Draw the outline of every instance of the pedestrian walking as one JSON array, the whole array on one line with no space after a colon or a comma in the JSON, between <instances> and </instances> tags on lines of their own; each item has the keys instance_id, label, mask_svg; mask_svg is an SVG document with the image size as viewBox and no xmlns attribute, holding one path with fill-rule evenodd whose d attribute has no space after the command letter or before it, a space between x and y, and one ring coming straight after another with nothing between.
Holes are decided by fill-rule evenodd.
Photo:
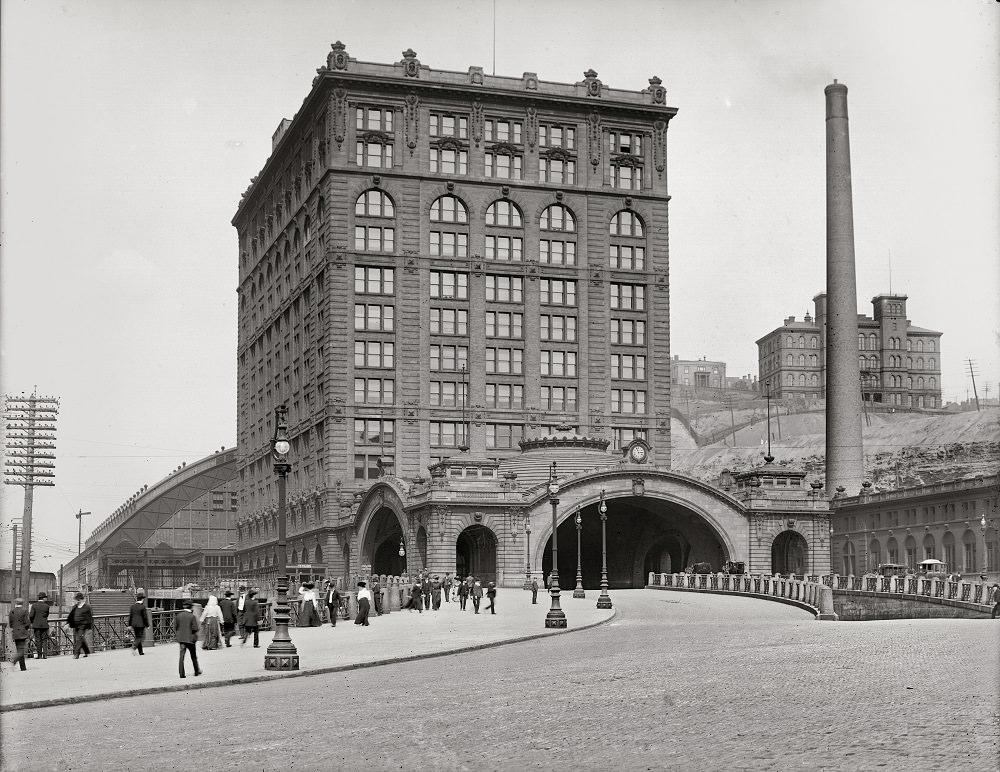
<instances>
[{"instance_id":1,"label":"pedestrian walking","mask_svg":"<svg viewBox=\"0 0 1000 772\"><path fill-rule=\"evenodd\" d=\"M422 584L423 606L429 610L431 609L431 602L432 582L429 574L423 574Z\"/></svg>"},{"instance_id":2,"label":"pedestrian walking","mask_svg":"<svg viewBox=\"0 0 1000 772\"><path fill-rule=\"evenodd\" d=\"M185 678L185 654L190 654L195 676L200 676L202 672L198 665L196 649L196 643L198 638L199 624L192 610L193 603L189 600L183 600L182 609L174 619L175 638L179 645L179 678Z\"/></svg>"},{"instance_id":3,"label":"pedestrian walking","mask_svg":"<svg viewBox=\"0 0 1000 772\"><path fill-rule=\"evenodd\" d=\"M142 644L146 628L151 627L151 620L149 612L145 602L145 594L141 590L136 593L136 600L130 608L129 615L129 625L132 629L134 638L132 649L133 656L138 655L144 655Z\"/></svg>"},{"instance_id":4,"label":"pedestrian walking","mask_svg":"<svg viewBox=\"0 0 1000 772\"><path fill-rule=\"evenodd\" d=\"M467 603L469 592L469 588L465 581L460 581L458 584L457 591L460 608L462 611L466 610Z\"/></svg>"},{"instance_id":5,"label":"pedestrian walking","mask_svg":"<svg viewBox=\"0 0 1000 772\"><path fill-rule=\"evenodd\" d=\"M249 590L246 595L243 612L243 619L241 625L241 647L244 646L251 632L253 636L253 648L259 648L259 622L260 616L259 603L256 599L257 590Z\"/></svg>"},{"instance_id":6,"label":"pedestrian walking","mask_svg":"<svg viewBox=\"0 0 1000 772\"><path fill-rule=\"evenodd\" d=\"M442 586L439 575L434 575L431 584L431 589L432 607L434 611L440 610L442 595Z\"/></svg>"},{"instance_id":7,"label":"pedestrian walking","mask_svg":"<svg viewBox=\"0 0 1000 772\"><path fill-rule=\"evenodd\" d=\"M382 610L381 587L377 576L372 576L372 585L371 590L373 606L377 616L382 616Z\"/></svg>"},{"instance_id":8,"label":"pedestrian walking","mask_svg":"<svg viewBox=\"0 0 1000 772\"><path fill-rule=\"evenodd\" d=\"M199 620L202 633L202 650L214 650L219 648L221 644L221 628L224 620L224 616L216 595L210 595Z\"/></svg>"},{"instance_id":9,"label":"pedestrian walking","mask_svg":"<svg viewBox=\"0 0 1000 772\"><path fill-rule=\"evenodd\" d=\"M410 599L408 605L410 611L416 610L420 613L422 613L422 587L420 581L416 579L410 590Z\"/></svg>"},{"instance_id":10,"label":"pedestrian walking","mask_svg":"<svg viewBox=\"0 0 1000 772\"><path fill-rule=\"evenodd\" d=\"M481 601L483 594L483 589L480 581L477 577L472 585L471 595L474 607L474 613L479 614Z\"/></svg>"},{"instance_id":11,"label":"pedestrian walking","mask_svg":"<svg viewBox=\"0 0 1000 772\"><path fill-rule=\"evenodd\" d=\"M299 591L301 602L297 623L298 627L312 627L321 625L318 610L318 596L315 590L315 584L311 582L307 582L300 586Z\"/></svg>"},{"instance_id":12,"label":"pedestrian walking","mask_svg":"<svg viewBox=\"0 0 1000 772\"><path fill-rule=\"evenodd\" d=\"M442 583L444 598L445 602L450 602L450 592L453 584L452 575L451 573L447 573Z\"/></svg>"},{"instance_id":13,"label":"pedestrian walking","mask_svg":"<svg viewBox=\"0 0 1000 772\"><path fill-rule=\"evenodd\" d=\"M330 620L331 626L335 628L340 609L341 596L335 584L328 580L325 583L326 588L325 595L325 602Z\"/></svg>"},{"instance_id":14,"label":"pedestrian walking","mask_svg":"<svg viewBox=\"0 0 1000 772\"><path fill-rule=\"evenodd\" d=\"M93 617L91 608L82 592L76 592L75 597L75 604L67 617L67 623L73 631L73 651L74 659L78 659L82 650L85 658L89 656L90 651L86 639L86 634L93 626Z\"/></svg>"},{"instance_id":15,"label":"pedestrian walking","mask_svg":"<svg viewBox=\"0 0 1000 772\"><path fill-rule=\"evenodd\" d=\"M537 604L537 599L539 588L539 586L536 578L532 578L531 586L532 596L532 604Z\"/></svg>"},{"instance_id":16,"label":"pedestrian walking","mask_svg":"<svg viewBox=\"0 0 1000 772\"><path fill-rule=\"evenodd\" d=\"M355 625L369 626L368 616L369 617L371 602L371 595L366 585L366 581L359 581L357 594L358 602L358 612L354 622Z\"/></svg>"},{"instance_id":17,"label":"pedestrian walking","mask_svg":"<svg viewBox=\"0 0 1000 772\"><path fill-rule=\"evenodd\" d=\"M995 619L1000 613L1000 584L994 583L992 587L991 599L994 604L991 614L991 619Z\"/></svg>"},{"instance_id":18,"label":"pedestrian walking","mask_svg":"<svg viewBox=\"0 0 1000 772\"><path fill-rule=\"evenodd\" d=\"M488 584L486 595L490 605L487 608L491 613L495 615L495 606L496 588L495 583L491 581Z\"/></svg>"},{"instance_id":19,"label":"pedestrian walking","mask_svg":"<svg viewBox=\"0 0 1000 772\"><path fill-rule=\"evenodd\" d=\"M245 607L247 596L247 588L244 586L240 586L237 604L237 626L242 640L245 640L246 636L244 630L244 619Z\"/></svg>"},{"instance_id":20,"label":"pedestrian walking","mask_svg":"<svg viewBox=\"0 0 1000 772\"><path fill-rule=\"evenodd\" d=\"M18 664L21 671L26 670L25 653L27 643L31 636L31 620L23 598L17 597L14 601L14 605L8 615L8 625L15 648L15 657L11 664Z\"/></svg>"},{"instance_id":21,"label":"pedestrian walking","mask_svg":"<svg viewBox=\"0 0 1000 772\"><path fill-rule=\"evenodd\" d=\"M35 658L47 659L47 648L49 637L49 627L48 618L50 609L45 592L39 592L36 602L32 603L29 610L29 616L35 644Z\"/></svg>"},{"instance_id":22,"label":"pedestrian walking","mask_svg":"<svg viewBox=\"0 0 1000 772\"><path fill-rule=\"evenodd\" d=\"M474 585L474 578L471 574L466 577L465 582L467 595L470 599L472 596L472 589Z\"/></svg>"},{"instance_id":23,"label":"pedestrian walking","mask_svg":"<svg viewBox=\"0 0 1000 772\"><path fill-rule=\"evenodd\" d=\"M232 600L233 592L227 590L224 594L224 598L219 603L223 618L222 628L225 646L231 648L231 640L236 624L237 616L236 603Z\"/></svg>"}]
</instances>

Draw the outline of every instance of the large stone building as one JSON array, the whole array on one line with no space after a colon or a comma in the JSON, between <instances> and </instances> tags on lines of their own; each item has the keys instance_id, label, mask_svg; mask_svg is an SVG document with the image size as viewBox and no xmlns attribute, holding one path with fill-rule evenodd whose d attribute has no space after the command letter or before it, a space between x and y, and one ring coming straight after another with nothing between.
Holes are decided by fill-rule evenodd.
<instances>
[{"instance_id":1,"label":"large stone building","mask_svg":"<svg viewBox=\"0 0 1000 772\"><path fill-rule=\"evenodd\" d=\"M714 360L708 360L704 357L699 360L683 360L675 354L671 363L671 378L674 385L686 390L715 389L723 389L729 385L726 373L726 362Z\"/></svg>"},{"instance_id":2,"label":"large stone building","mask_svg":"<svg viewBox=\"0 0 1000 772\"><path fill-rule=\"evenodd\" d=\"M674 113L656 76L638 92L612 89L590 71L574 84L543 82L530 72L518 77L432 70L408 50L395 64L359 63L337 42L295 117L280 122L269 159L244 195L233 220L239 244L238 438L239 454L239 571L272 574L277 560L276 484L269 447L277 404L287 405L293 464L288 480L288 560L298 575L398 574L405 570L470 571L511 585L546 567L550 474L564 482L559 519L572 535L572 514L586 510L582 539L593 561L596 513L602 494L619 517L609 548L615 582L640 585L646 569L703 560L746 559L751 523L736 497L670 473L667 126Z\"/></svg>"},{"instance_id":3,"label":"large stone building","mask_svg":"<svg viewBox=\"0 0 1000 772\"><path fill-rule=\"evenodd\" d=\"M873 316L858 315L858 350L859 386L865 401L899 409L941 408L941 333L915 326L906 318L906 295L881 294L872 299ZM826 293L814 297L815 316L808 314L801 321L792 316L786 318L783 324L758 340L759 379L763 389L769 388L773 397L801 397L808 400L825 397Z\"/></svg>"}]
</instances>

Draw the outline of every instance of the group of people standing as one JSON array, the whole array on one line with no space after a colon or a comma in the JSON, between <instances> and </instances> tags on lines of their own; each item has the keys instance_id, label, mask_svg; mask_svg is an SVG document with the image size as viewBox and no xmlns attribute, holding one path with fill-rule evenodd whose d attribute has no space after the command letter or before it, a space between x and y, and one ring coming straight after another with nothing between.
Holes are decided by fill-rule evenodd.
<instances>
[{"instance_id":1,"label":"group of people standing","mask_svg":"<svg viewBox=\"0 0 1000 772\"><path fill-rule=\"evenodd\" d=\"M14 603L8 615L8 626L16 649L13 664L17 664L21 671L26 670L26 651L29 640L34 639L35 657L39 659L46 659L50 642L49 617L50 609L47 592L38 592L37 600L26 607L24 599L19 597L14 599ZM88 658L90 651L86 637L88 631L93 628L93 616L91 608L83 592L77 592L72 606L66 618L66 623L73 633L73 655L78 659L81 653Z\"/></svg>"}]
</instances>

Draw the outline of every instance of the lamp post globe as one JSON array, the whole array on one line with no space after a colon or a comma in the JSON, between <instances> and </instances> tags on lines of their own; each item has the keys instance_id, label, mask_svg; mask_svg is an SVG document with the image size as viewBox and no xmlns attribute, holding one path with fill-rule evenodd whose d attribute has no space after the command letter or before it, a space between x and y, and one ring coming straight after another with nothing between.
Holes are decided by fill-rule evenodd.
<instances>
[{"instance_id":1,"label":"lamp post globe","mask_svg":"<svg viewBox=\"0 0 1000 772\"><path fill-rule=\"evenodd\" d=\"M597 602L597 608L604 609L612 609L612 602L608 593L607 567L606 550L606 533L607 505L605 501L605 490L601 488L600 497L599 510L601 522L602 538L602 569L600 587L600 595Z\"/></svg>"},{"instance_id":2,"label":"lamp post globe","mask_svg":"<svg viewBox=\"0 0 1000 772\"><path fill-rule=\"evenodd\" d=\"M299 669L299 657L288 631L290 611L288 600L287 546L286 527L286 479L291 467L287 457L291 447L287 434L287 406L281 405L275 408L275 432L271 442L273 469L278 478L277 555L277 596L274 608L275 633L266 650L264 666L266 670L291 671Z\"/></svg>"},{"instance_id":3,"label":"lamp post globe","mask_svg":"<svg viewBox=\"0 0 1000 772\"><path fill-rule=\"evenodd\" d=\"M554 461L550 467L550 475L548 489L552 513L552 566L550 584L551 605L545 619L545 628L567 628L567 619L560 605L560 592L558 572L558 558L557 533L558 521L557 514L559 487L556 477L556 464Z\"/></svg>"},{"instance_id":4,"label":"lamp post globe","mask_svg":"<svg viewBox=\"0 0 1000 772\"><path fill-rule=\"evenodd\" d=\"M577 562L576 585L573 594L573 598L585 598L586 596L582 581L581 548L582 517L580 512L576 512L575 521L577 532Z\"/></svg>"}]
</instances>

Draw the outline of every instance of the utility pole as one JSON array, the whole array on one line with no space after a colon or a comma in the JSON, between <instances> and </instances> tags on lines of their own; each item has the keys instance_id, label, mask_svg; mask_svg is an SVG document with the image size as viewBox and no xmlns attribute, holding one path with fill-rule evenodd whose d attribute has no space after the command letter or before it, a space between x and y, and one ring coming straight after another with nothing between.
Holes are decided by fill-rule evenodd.
<instances>
[{"instance_id":1,"label":"utility pole","mask_svg":"<svg viewBox=\"0 0 1000 772\"><path fill-rule=\"evenodd\" d=\"M93 514L90 512L83 512L82 509L74 516L78 521L78 558L82 551L82 516L87 516Z\"/></svg>"},{"instance_id":2,"label":"utility pole","mask_svg":"<svg viewBox=\"0 0 1000 772\"><path fill-rule=\"evenodd\" d=\"M11 576L12 582L11 586L12 594L12 598L21 595L18 591L18 558L19 552L18 533L20 521L16 520L12 522L13 542L13 546Z\"/></svg>"},{"instance_id":3,"label":"utility pole","mask_svg":"<svg viewBox=\"0 0 1000 772\"><path fill-rule=\"evenodd\" d=\"M734 449L736 446L736 433L733 403L733 394L726 394L725 401L729 408L731 416L731 421L733 445Z\"/></svg>"},{"instance_id":4,"label":"utility pole","mask_svg":"<svg viewBox=\"0 0 1000 772\"><path fill-rule=\"evenodd\" d=\"M977 412L981 411L980 410L980 406L978 396L976 389L975 378L975 373L974 369L975 363L971 358L967 360L969 368L970 376L972 380L973 391L977 407Z\"/></svg>"},{"instance_id":5,"label":"utility pole","mask_svg":"<svg viewBox=\"0 0 1000 772\"><path fill-rule=\"evenodd\" d=\"M30 398L5 396L4 416L6 431L6 453L8 457L4 470L4 484L23 486L25 491L23 518L20 588L23 593L29 590L33 494L34 486L54 486L55 423L58 412L58 398L40 397L33 392Z\"/></svg>"}]
</instances>

